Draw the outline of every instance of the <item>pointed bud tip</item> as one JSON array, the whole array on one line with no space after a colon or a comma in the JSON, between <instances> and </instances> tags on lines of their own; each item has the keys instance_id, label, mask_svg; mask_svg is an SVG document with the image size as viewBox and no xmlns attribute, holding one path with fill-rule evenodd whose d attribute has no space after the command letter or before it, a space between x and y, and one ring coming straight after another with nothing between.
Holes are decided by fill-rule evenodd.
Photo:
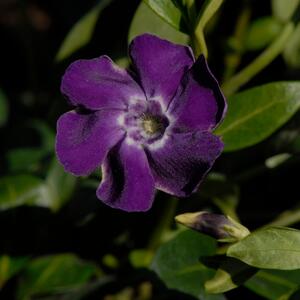
<instances>
[{"instance_id":1,"label":"pointed bud tip","mask_svg":"<svg viewBox=\"0 0 300 300\"><path fill-rule=\"evenodd\" d=\"M186 213L178 215L175 218L176 222L186 226L189 227L193 227L193 226L197 220L197 218L204 212L197 212L193 213Z\"/></svg>"}]
</instances>

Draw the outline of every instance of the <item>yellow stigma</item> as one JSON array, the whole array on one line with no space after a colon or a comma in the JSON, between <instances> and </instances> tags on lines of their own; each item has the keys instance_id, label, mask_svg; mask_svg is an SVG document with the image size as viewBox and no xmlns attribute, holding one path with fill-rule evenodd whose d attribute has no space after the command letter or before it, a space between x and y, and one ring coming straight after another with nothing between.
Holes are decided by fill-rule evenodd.
<instances>
[{"instance_id":1,"label":"yellow stigma","mask_svg":"<svg viewBox=\"0 0 300 300\"><path fill-rule=\"evenodd\" d=\"M151 116L145 116L142 121L142 124L143 128L147 134L154 134L161 130L162 126L161 122L158 118Z\"/></svg>"}]
</instances>

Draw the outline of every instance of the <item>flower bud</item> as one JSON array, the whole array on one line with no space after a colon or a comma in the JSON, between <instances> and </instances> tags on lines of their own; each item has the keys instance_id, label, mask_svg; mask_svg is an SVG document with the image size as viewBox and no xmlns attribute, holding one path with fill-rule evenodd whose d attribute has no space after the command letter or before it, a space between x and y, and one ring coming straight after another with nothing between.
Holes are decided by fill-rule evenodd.
<instances>
[{"instance_id":1,"label":"flower bud","mask_svg":"<svg viewBox=\"0 0 300 300\"><path fill-rule=\"evenodd\" d=\"M248 229L228 216L206 212L187 213L176 216L175 219L177 222L188 227L192 229L211 236L223 242L235 242L244 238L250 233Z\"/></svg>"}]
</instances>

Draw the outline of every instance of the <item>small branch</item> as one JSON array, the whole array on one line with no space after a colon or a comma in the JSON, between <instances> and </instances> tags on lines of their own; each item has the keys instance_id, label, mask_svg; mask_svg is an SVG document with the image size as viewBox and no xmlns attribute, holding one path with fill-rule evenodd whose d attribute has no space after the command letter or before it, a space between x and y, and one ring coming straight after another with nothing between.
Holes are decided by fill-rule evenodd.
<instances>
[{"instance_id":1,"label":"small branch","mask_svg":"<svg viewBox=\"0 0 300 300\"><path fill-rule=\"evenodd\" d=\"M265 226L289 226L300 222L300 210L299 208L295 210L286 211L284 212L280 215L275 220Z\"/></svg>"},{"instance_id":2,"label":"small branch","mask_svg":"<svg viewBox=\"0 0 300 300\"><path fill-rule=\"evenodd\" d=\"M291 35L294 31L295 26L293 22L288 22L283 28L280 34L276 40L268 47L252 62L245 68L223 84L222 89L226 96L230 96L235 92L243 85L253 78L257 74L261 71L268 65L282 52L286 45Z\"/></svg>"}]
</instances>

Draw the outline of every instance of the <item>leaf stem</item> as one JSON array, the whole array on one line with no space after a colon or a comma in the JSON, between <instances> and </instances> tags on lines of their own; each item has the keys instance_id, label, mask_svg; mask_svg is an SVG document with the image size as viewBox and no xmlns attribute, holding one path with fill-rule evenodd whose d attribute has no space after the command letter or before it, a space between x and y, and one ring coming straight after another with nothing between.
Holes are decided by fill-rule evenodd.
<instances>
[{"instance_id":1,"label":"leaf stem","mask_svg":"<svg viewBox=\"0 0 300 300\"><path fill-rule=\"evenodd\" d=\"M282 52L285 47L287 42L294 30L295 26L293 22L288 22L283 28L280 34L269 47L268 47L252 62L246 67L226 82L222 86L223 91L226 96L230 96L242 86L250 80L258 73L262 70L268 65Z\"/></svg>"},{"instance_id":2,"label":"leaf stem","mask_svg":"<svg viewBox=\"0 0 300 300\"><path fill-rule=\"evenodd\" d=\"M161 243L165 234L170 228L171 225L174 221L174 217L176 210L178 202L178 199L174 197L170 197L172 198L166 199L166 201L165 206L163 212L157 225L156 226L152 235L150 238L147 249L155 251L157 248Z\"/></svg>"},{"instance_id":3,"label":"leaf stem","mask_svg":"<svg viewBox=\"0 0 300 300\"><path fill-rule=\"evenodd\" d=\"M203 54L207 59L208 53L208 51L204 35L204 28L208 22L220 7L224 0L206 0L199 14L198 19L196 23L195 29L191 36L192 41L194 49L197 58L200 54Z\"/></svg>"},{"instance_id":4,"label":"leaf stem","mask_svg":"<svg viewBox=\"0 0 300 300\"><path fill-rule=\"evenodd\" d=\"M289 226L300 222L300 208L299 208L295 210L289 210L284 212L278 216L275 220L265 226Z\"/></svg>"}]
</instances>

